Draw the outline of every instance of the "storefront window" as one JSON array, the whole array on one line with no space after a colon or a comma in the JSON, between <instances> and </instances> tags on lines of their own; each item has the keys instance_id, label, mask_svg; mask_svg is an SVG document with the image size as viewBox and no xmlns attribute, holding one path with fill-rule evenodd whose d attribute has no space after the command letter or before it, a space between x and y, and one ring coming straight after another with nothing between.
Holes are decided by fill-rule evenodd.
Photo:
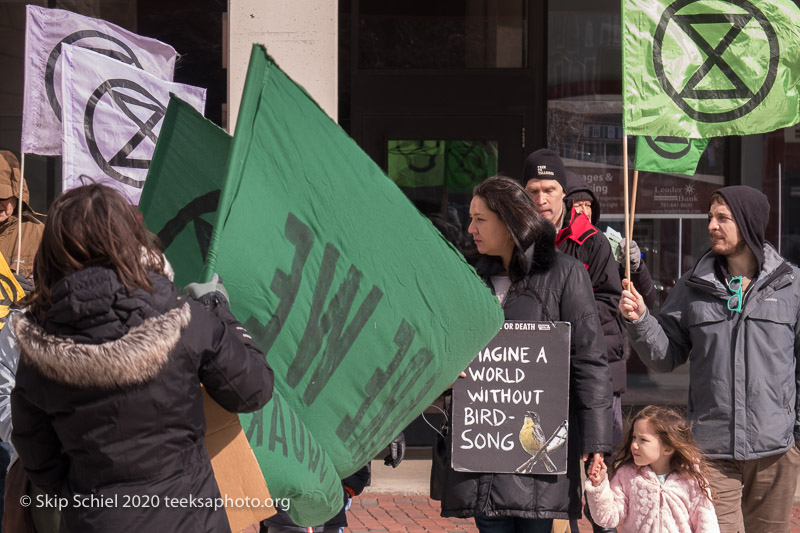
<instances>
[{"instance_id":1,"label":"storefront window","mask_svg":"<svg viewBox=\"0 0 800 533\"><path fill-rule=\"evenodd\" d=\"M453 69L476 68L524 68L527 64L527 25L526 0L439 0L432 2L417 0L361 0L359 4L358 25L358 67L362 69Z\"/></svg>"},{"instance_id":2,"label":"storefront window","mask_svg":"<svg viewBox=\"0 0 800 533\"><path fill-rule=\"evenodd\" d=\"M609 227L624 234L623 158L621 24L620 3L615 0L566 0L550 5L548 15L548 88L547 145L561 154L567 168L583 178L592 188L599 200L601 208L600 229L606 231ZM707 202L712 192L725 184L726 144L723 139L711 139L693 176L663 173L641 172L638 176L633 237L641 249L656 286L660 305L677 281L709 246L707 234ZM689 370L684 367L669 375L650 374L635 354L631 354L628 365L629 373L627 403L667 403L686 404ZM629 187L633 189L636 138L628 136Z\"/></svg>"},{"instance_id":3,"label":"storefront window","mask_svg":"<svg viewBox=\"0 0 800 533\"><path fill-rule=\"evenodd\" d=\"M497 174L498 150L498 141L434 140L390 140L388 144L387 173L422 213L431 219L440 231L455 244L460 244L465 235L469 222L469 208L473 188L483 180Z\"/></svg>"}]
</instances>

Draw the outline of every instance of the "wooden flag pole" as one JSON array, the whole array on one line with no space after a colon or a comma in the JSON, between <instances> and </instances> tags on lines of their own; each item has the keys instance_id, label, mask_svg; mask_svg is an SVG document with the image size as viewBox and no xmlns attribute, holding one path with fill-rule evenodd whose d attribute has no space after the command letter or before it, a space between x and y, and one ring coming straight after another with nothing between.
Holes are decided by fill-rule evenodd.
<instances>
[{"instance_id":1,"label":"wooden flag pole","mask_svg":"<svg viewBox=\"0 0 800 533\"><path fill-rule=\"evenodd\" d=\"M630 214L629 210L628 171L628 149L627 134L623 131L623 183L624 205L624 234L627 237L631 234L629 215ZM630 280L630 239L626 238L625 251L625 278Z\"/></svg>"},{"instance_id":2,"label":"wooden flag pole","mask_svg":"<svg viewBox=\"0 0 800 533\"><path fill-rule=\"evenodd\" d=\"M19 190L17 216L18 214L18 232L17 253L16 274L19 274L20 270L21 256L22 230L23 185L24 181L25 163L25 154L23 151L21 154L20 177Z\"/></svg>"},{"instance_id":3,"label":"wooden flag pole","mask_svg":"<svg viewBox=\"0 0 800 533\"><path fill-rule=\"evenodd\" d=\"M634 169L633 184L631 198L630 223L630 232L627 237L628 240L632 240L635 218L635 214L639 171Z\"/></svg>"}]
</instances>

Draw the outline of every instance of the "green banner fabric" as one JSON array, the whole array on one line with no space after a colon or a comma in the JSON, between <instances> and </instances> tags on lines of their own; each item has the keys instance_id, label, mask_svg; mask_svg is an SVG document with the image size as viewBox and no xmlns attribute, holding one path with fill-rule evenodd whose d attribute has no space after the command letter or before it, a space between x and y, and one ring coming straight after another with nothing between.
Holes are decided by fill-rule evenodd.
<instances>
[{"instance_id":1,"label":"green banner fabric","mask_svg":"<svg viewBox=\"0 0 800 533\"><path fill-rule=\"evenodd\" d=\"M222 186L232 138L186 103L173 96L168 108L139 205L147 227L159 236L175 272L176 283L181 286L200 279ZM258 444L257 459L273 498L289 498L291 505L287 512L298 525L312 526L322 524L342 508L342 489L339 477L324 449L276 391L272 399L257 415L257 420L251 424L254 414L241 415L240 419L250 441ZM223 281L227 287L227 275L222 272Z\"/></svg>"},{"instance_id":2,"label":"green banner fabric","mask_svg":"<svg viewBox=\"0 0 800 533\"><path fill-rule=\"evenodd\" d=\"M231 144L231 136L205 118L188 104L172 95L147 176L138 207L149 230L158 235L175 273L175 283L180 286L200 280L213 226Z\"/></svg>"},{"instance_id":3,"label":"green banner fabric","mask_svg":"<svg viewBox=\"0 0 800 533\"><path fill-rule=\"evenodd\" d=\"M696 171L698 163L708 144L708 139L695 139L671 137L651 137L639 136L637 138L634 169L641 171L694 175Z\"/></svg>"},{"instance_id":4,"label":"green banner fabric","mask_svg":"<svg viewBox=\"0 0 800 533\"><path fill-rule=\"evenodd\" d=\"M322 111L312 99L274 64L262 47L254 45L204 276L216 270L224 277L234 311L265 352L275 372L277 390L328 453L340 477L346 477L367 463L452 383L503 325L503 313L496 299L467 263L346 133ZM250 425L270 427L266 411L251 418ZM257 456L263 453L267 441L250 440Z\"/></svg>"},{"instance_id":5,"label":"green banner fabric","mask_svg":"<svg viewBox=\"0 0 800 533\"><path fill-rule=\"evenodd\" d=\"M279 390L275 390L271 400L261 411L240 415L240 420L266 481L272 497L289 499L290 507L285 509L295 524L310 527L321 525L342 510L343 502L343 489L341 481L323 444L318 441L283 398Z\"/></svg>"},{"instance_id":6,"label":"green banner fabric","mask_svg":"<svg viewBox=\"0 0 800 533\"><path fill-rule=\"evenodd\" d=\"M741 0L623 0L623 124L628 135L704 138L762 133L793 125L800 121L798 86L800 79L800 9L790 0L753 1Z\"/></svg>"}]
</instances>

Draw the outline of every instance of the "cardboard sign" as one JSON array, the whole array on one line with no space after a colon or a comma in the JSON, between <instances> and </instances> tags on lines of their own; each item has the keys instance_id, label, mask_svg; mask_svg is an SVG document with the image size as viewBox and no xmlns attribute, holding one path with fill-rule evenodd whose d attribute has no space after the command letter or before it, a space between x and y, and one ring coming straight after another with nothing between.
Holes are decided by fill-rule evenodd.
<instances>
[{"instance_id":1,"label":"cardboard sign","mask_svg":"<svg viewBox=\"0 0 800 533\"><path fill-rule=\"evenodd\" d=\"M271 502L270 495L266 482L253 452L242 429L238 416L227 411L218 404L203 390L204 409L207 423L206 447L222 497L235 501L246 498L255 499L267 503ZM250 526L274 515L276 511L272 506L251 505L231 506L226 505L225 509L232 532L241 532Z\"/></svg>"},{"instance_id":2,"label":"cardboard sign","mask_svg":"<svg viewBox=\"0 0 800 533\"><path fill-rule=\"evenodd\" d=\"M564 474L567 467L567 439L569 412L569 362L571 325L566 322L534 322L506 321L503 328L477 356L466 370L467 377L458 380L453 387L453 409L452 467L458 471L533 474Z\"/></svg>"}]
</instances>

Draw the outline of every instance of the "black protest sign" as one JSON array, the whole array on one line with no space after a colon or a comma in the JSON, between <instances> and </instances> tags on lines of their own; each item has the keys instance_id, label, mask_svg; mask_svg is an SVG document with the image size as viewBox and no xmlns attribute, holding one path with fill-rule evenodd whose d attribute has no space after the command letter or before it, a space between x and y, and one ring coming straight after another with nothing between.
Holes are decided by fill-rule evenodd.
<instances>
[{"instance_id":1,"label":"black protest sign","mask_svg":"<svg viewBox=\"0 0 800 533\"><path fill-rule=\"evenodd\" d=\"M569 354L571 325L565 322L532 322L506 321L503 328L477 356L466 370L467 377L457 380L453 387L452 466L456 471L539 474L562 474L566 472L569 401Z\"/></svg>"}]
</instances>

